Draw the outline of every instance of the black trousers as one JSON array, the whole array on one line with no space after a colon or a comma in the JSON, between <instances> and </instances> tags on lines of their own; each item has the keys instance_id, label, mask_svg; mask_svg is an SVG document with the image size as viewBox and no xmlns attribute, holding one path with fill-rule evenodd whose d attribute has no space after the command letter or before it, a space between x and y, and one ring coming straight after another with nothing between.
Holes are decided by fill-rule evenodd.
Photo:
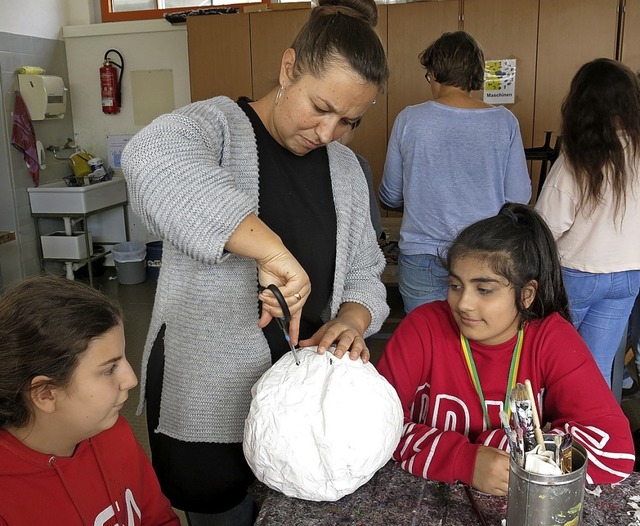
<instances>
[{"instance_id":1,"label":"black trousers","mask_svg":"<svg viewBox=\"0 0 640 526\"><path fill-rule=\"evenodd\" d=\"M152 456L152 463L163 491L175 508L200 513L222 513L240 504L247 494L247 490L255 478L244 457L241 443L222 443L186 442L155 432L158 424L164 367L164 337L165 327L163 326L157 337L152 349L147 369L146 394L147 425Z\"/></svg>"}]
</instances>

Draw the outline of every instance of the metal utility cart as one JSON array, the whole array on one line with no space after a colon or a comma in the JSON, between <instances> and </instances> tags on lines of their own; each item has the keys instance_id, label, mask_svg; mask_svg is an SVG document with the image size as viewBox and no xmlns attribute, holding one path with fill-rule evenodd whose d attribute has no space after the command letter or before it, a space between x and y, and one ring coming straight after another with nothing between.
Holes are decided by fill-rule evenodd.
<instances>
[{"instance_id":1,"label":"metal utility cart","mask_svg":"<svg viewBox=\"0 0 640 526\"><path fill-rule=\"evenodd\" d=\"M127 240L128 224L126 209L128 202L124 178L117 177L111 180L81 187L69 187L62 181L28 189L32 213L35 223L36 236L40 240L39 251L42 271L45 261L59 261L65 263L67 279L73 279L73 263L86 263L90 283L93 287L93 275L92 262L105 257L110 251L92 254L93 240L106 245L112 245ZM89 218L118 208L122 209L121 221L122 225L120 239L106 238L104 233L98 238L92 240L89 228ZM42 235L39 222L42 218L62 219L65 230ZM80 231L73 231L78 225L82 225Z\"/></svg>"}]
</instances>

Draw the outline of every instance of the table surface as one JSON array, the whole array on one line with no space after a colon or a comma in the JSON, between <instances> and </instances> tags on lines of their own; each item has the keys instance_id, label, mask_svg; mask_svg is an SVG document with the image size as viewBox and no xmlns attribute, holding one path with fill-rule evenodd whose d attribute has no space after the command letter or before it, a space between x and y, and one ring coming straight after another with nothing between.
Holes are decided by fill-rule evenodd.
<instances>
[{"instance_id":1,"label":"table surface","mask_svg":"<svg viewBox=\"0 0 640 526\"><path fill-rule=\"evenodd\" d=\"M411 475L389 461L367 484L336 502L313 502L288 497L259 483L254 484L254 489L264 500L255 526L328 526L341 525L364 526L474 526L482 523L472 506L464 486L460 484L448 484L430 481ZM628 526L640 526L640 473L633 473L628 479L617 485L588 486L585 491L584 508L582 525L597 526L605 525ZM499 526L506 515L507 497L492 497L471 489L471 493L487 525Z\"/></svg>"}]
</instances>

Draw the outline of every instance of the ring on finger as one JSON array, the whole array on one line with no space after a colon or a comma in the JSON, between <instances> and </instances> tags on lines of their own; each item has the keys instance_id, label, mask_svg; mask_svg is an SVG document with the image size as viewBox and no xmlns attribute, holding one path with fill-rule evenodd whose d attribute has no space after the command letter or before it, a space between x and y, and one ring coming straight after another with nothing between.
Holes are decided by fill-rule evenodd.
<instances>
[{"instance_id":1,"label":"ring on finger","mask_svg":"<svg viewBox=\"0 0 640 526\"><path fill-rule=\"evenodd\" d=\"M299 302L302 298L301 295L298 293L294 293L293 295Z\"/></svg>"}]
</instances>

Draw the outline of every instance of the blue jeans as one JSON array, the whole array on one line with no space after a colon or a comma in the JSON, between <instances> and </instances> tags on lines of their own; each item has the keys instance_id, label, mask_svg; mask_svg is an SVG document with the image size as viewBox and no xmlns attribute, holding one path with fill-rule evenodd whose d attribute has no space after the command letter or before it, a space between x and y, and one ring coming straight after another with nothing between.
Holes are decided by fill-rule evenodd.
<instances>
[{"instance_id":1,"label":"blue jeans","mask_svg":"<svg viewBox=\"0 0 640 526\"><path fill-rule=\"evenodd\" d=\"M620 343L636 297L640 288L640 271L635 270L604 274L583 272L563 267L562 272L574 325L588 346L607 383L611 386L611 377L613 360Z\"/></svg>"},{"instance_id":2,"label":"blue jeans","mask_svg":"<svg viewBox=\"0 0 640 526\"><path fill-rule=\"evenodd\" d=\"M422 304L434 301L446 299L449 284L448 273L441 265L437 256L427 254L413 255L407 255L400 252L398 260L398 273L399 291L402 297L405 311L407 313Z\"/></svg>"}]
</instances>

